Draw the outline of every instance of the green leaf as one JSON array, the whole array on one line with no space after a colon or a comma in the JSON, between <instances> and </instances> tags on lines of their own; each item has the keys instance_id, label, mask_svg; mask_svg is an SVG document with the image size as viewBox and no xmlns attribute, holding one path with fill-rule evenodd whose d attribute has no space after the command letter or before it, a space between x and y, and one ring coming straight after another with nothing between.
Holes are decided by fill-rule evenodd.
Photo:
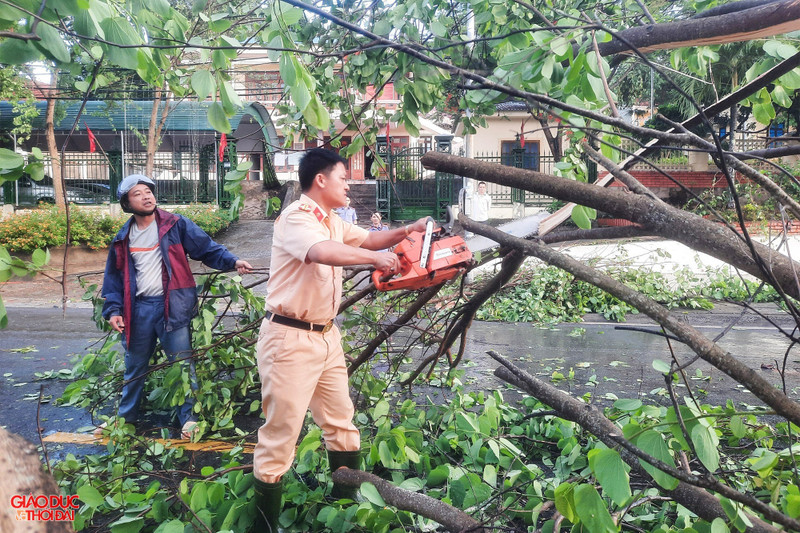
<instances>
[{"instance_id":1,"label":"green leaf","mask_svg":"<svg viewBox=\"0 0 800 533\"><path fill-rule=\"evenodd\" d=\"M426 482L427 486L431 487L435 487L440 486L445 483L448 479L450 475L450 470L449 465L443 464L430 471L427 478Z\"/></svg>"},{"instance_id":2,"label":"green leaf","mask_svg":"<svg viewBox=\"0 0 800 533\"><path fill-rule=\"evenodd\" d=\"M144 520L142 517L130 516L126 516L109 525L111 533L138 533L144 526Z\"/></svg>"},{"instance_id":3,"label":"green leaf","mask_svg":"<svg viewBox=\"0 0 800 533\"><path fill-rule=\"evenodd\" d=\"M50 58L59 63L67 63L71 61L70 53L59 32L54 28L46 24L39 24L36 29L36 33L41 37L41 41L34 41L41 50Z\"/></svg>"},{"instance_id":4,"label":"green leaf","mask_svg":"<svg viewBox=\"0 0 800 533\"><path fill-rule=\"evenodd\" d=\"M797 53L795 47L788 43L775 40L769 40L764 43L763 50L770 56L783 60L788 59Z\"/></svg>"},{"instance_id":5,"label":"green leaf","mask_svg":"<svg viewBox=\"0 0 800 533\"><path fill-rule=\"evenodd\" d=\"M215 94L216 90L216 84L212 74L209 70L203 69L199 69L191 76L191 86L197 95L198 101L202 101L210 96Z\"/></svg>"},{"instance_id":6,"label":"green leaf","mask_svg":"<svg viewBox=\"0 0 800 533\"><path fill-rule=\"evenodd\" d=\"M0 63L7 65L16 65L28 63L36 61L42 58L42 50L34 44L34 41L25 41L20 39L6 38L0 44Z\"/></svg>"},{"instance_id":7,"label":"green leaf","mask_svg":"<svg viewBox=\"0 0 800 533\"><path fill-rule=\"evenodd\" d=\"M616 450L605 448L607 449L594 449L589 451L588 455L590 468L600 484L603 490L617 505L621 506L625 504L631 496L630 482L626 467L619 454Z\"/></svg>"},{"instance_id":8,"label":"green leaf","mask_svg":"<svg viewBox=\"0 0 800 533\"><path fill-rule=\"evenodd\" d=\"M663 374L668 374L670 371L670 364L661 360L655 359L652 363L653 368L659 372Z\"/></svg>"},{"instance_id":9,"label":"green leaf","mask_svg":"<svg viewBox=\"0 0 800 533\"><path fill-rule=\"evenodd\" d=\"M362 484L360 488L360 492L363 497L368 501L377 506L382 507L386 507L386 503L380 494L375 486L371 483L367 482Z\"/></svg>"},{"instance_id":10,"label":"green leaf","mask_svg":"<svg viewBox=\"0 0 800 533\"><path fill-rule=\"evenodd\" d=\"M222 106L219 102L215 102L210 105L207 113L207 117L210 125L216 130L222 133L231 133L232 129L229 121Z\"/></svg>"},{"instance_id":11,"label":"green leaf","mask_svg":"<svg viewBox=\"0 0 800 533\"><path fill-rule=\"evenodd\" d=\"M76 492L80 500L82 501L90 507L96 509L105 502L104 498L97 489L90 485L82 485Z\"/></svg>"},{"instance_id":12,"label":"green leaf","mask_svg":"<svg viewBox=\"0 0 800 533\"><path fill-rule=\"evenodd\" d=\"M1 295L0 296L0 329L5 329L8 324L8 318L6 309Z\"/></svg>"},{"instance_id":13,"label":"green leaf","mask_svg":"<svg viewBox=\"0 0 800 533\"><path fill-rule=\"evenodd\" d=\"M41 267L45 265L49 262L49 251L45 251L41 249L37 249L33 251L31 259L32 263L37 267Z\"/></svg>"},{"instance_id":14,"label":"green leaf","mask_svg":"<svg viewBox=\"0 0 800 533\"><path fill-rule=\"evenodd\" d=\"M489 485L495 488L497 481L497 470L494 465L488 464L484 466L483 476L483 480Z\"/></svg>"},{"instance_id":15,"label":"green leaf","mask_svg":"<svg viewBox=\"0 0 800 533\"><path fill-rule=\"evenodd\" d=\"M26 173L30 176L32 180L37 181L41 181L44 177L44 164L40 162L33 162L25 166L24 171Z\"/></svg>"},{"instance_id":16,"label":"green leaf","mask_svg":"<svg viewBox=\"0 0 800 533\"><path fill-rule=\"evenodd\" d=\"M310 124L320 130L327 130L330 125L330 116L328 112L321 103L316 95L313 95L312 100L303 112L303 115Z\"/></svg>"},{"instance_id":17,"label":"green leaf","mask_svg":"<svg viewBox=\"0 0 800 533\"><path fill-rule=\"evenodd\" d=\"M623 411L635 411L643 405L641 400L637 399L623 399L625 398L614 401L613 407L617 409Z\"/></svg>"},{"instance_id":18,"label":"green leaf","mask_svg":"<svg viewBox=\"0 0 800 533\"><path fill-rule=\"evenodd\" d=\"M230 28L232 24L230 20L226 19L221 19L215 20L209 22L208 26L210 31L216 33L221 33L225 31Z\"/></svg>"},{"instance_id":19,"label":"green leaf","mask_svg":"<svg viewBox=\"0 0 800 533\"><path fill-rule=\"evenodd\" d=\"M736 415L731 417L729 424L732 434L737 438L743 438L746 434L747 429L743 421L743 417L739 415Z\"/></svg>"},{"instance_id":20,"label":"green leaf","mask_svg":"<svg viewBox=\"0 0 800 533\"><path fill-rule=\"evenodd\" d=\"M563 56L570 48L570 43L565 37L559 36L549 42L550 50L558 57Z\"/></svg>"},{"instance_id":21,"label":"green leaf","mask_svg":"<svg viewBox=\"0 0 800 533\"><path fill-rule=\"evenodd\" d=\"M713 473L718 469L719 465L718 439L715 430L702 424L698 423L692 428L690 436L693 443L699 459L708 470Z\"/></svg>"},{"instance_id":22,"label":"green leaf","mask_svg":"<svg viewBox=\"0 0 800 533\"><path fill-rule=\"evenodd\" d=\"M24 164L24 159L21 155L14 152L6 148L0 148L0 169L4 170L7 169L14 169L20 167Z\"/></svg>"},{"instance_id":23,"label":"green leaf","mask_svg":"<svg viewBox=\"0 0 800 533\"><path fill-rule=\"evenodd\" d=\"M101 22L101 27L106 36L106 40L121 45L137 45L142 44L142 40L126 19L121 17L112 17L106 19ZM121 48L116 46L103 43L102 46L110 63L120 67L133 70L137 69L139 65L138 50L135 48Z\"/></svg>"},{"instance_id":24,"label":"green leaf","mask_svg":"<svg viewBox=\"0 0 800 533\"><path fill-rule=\"evenodd\" d=\"M786 91L784 87L780 85L776 85L771 93L772 101L785 108L790 108L792 105L792 99Z\"/></svg>"},{"instance_id":25,"label":"green leaf","mask_svg":"<svg viewBox=\"0 0 800 533\"><path fill-rule=\"evenodd\" d=\"M159 533L183 533L185 528L185 524L180 520L175 519L163 524L163 525Z\"/></svg>"},{"instance_id":26,"label":"green leaf","mask_svg":"<svg viewBox=\"0 0 800 533\"><path fill-rule=\"evenodd\" d=\"M447 29L443 23L439 19L434 19L431 23L430 28L431 32L437 37L444 38L447 34Z\"/></svg>"},{"instance_id":27,"label":"green leaf","mask_svg":"<svg viewBox=\"0 0 800 533\"><path fill-rule=\"evenodd\" d=\"M717 517L712 521L710 531L712 533L729 533L729 529L724 519Z\"/></svg>"},{"instance_id":28,"label":"green leaf","mask_svg":"<svg viewBox=\"0 0 800 533\"><path fill-rule=\"evenodd\" d=\"M301 112L305 111L312 99L311 93L308 89L305 84L301 82L289 87L289 93L291 96L292 100Z\"/></svg>"},{"instance_id":29,"label":"green leaf","mask_svg":"<svg viewBox=\"0 0 800 533\"><path fill-rule=\"evenodd\" d=\"M234 114L237 107L242 107L242 103L238 95L229 81L223 81L219 84L220 94L223 105L223 109L230 115Z\"/></svg>"},{"instance_id":30,"label":"green leaf","mask_svg":"<svg viewBox=\"0 0 800 533\"><path fill-rule=\"evenodd\" d=\"M302 9L292 6L290 7L286 4L280 4L281 10L281 16L283 24L290 25L296 24L302 20L304 12Z\"/></svg>"},{"instance_id":31,"label":"green leaf","mask_svg":"<svg viewBox=\"0 0 800 533\"><path fill-rule=\"evenodd\" d=\"M568 520L573 523L576 523L578 514L575 508L574 494L575 486L571 483L563 483L555 489L555 501L556 509Z\"/></svg>"},{"instance_id":32,"label":"green leaf","mask_svg":"<svg viewBox=\"0 0 800 533\"><path fill-rule=\"evenodd\" d=\"M606 505L593 485L581 484L574 489L574 501L577 514L583 524L593 533L616 533L618 530L608 510Z\"/></svg>"},{"instance_id":33,"label":"green leaf","mask_svg":"<svg viewBox=\"0 0 800 533\"><path fill-rule=\"evenodd\" d=\"M765 478L769 476L774 468L778 464L779 458L777 454L769 450L766 450L761 457L755 458L750 458L747 460L753 470L757 471L760 477Z\"/></svg>"},{"instance_id":34,"label":"green leaf","mask_svg":"<svg viewBox=\"0 0 800 533\"><path fill-rule=\"evenodd\" d=\"M577 205L572 209L571 217L573 221L579 228L584 229L591 229L591 222L583 206Z\"/></svg>"},{"instance_id":35,"label":"green leaf","mask_svg":"<svg viewBox=\"0 0 800 533\"><path fill-rule=\"evenodd\" d=\"M207 489L204 483L198 483L193 487L191 495L190 505L192 510L196 512L202 509L207 506L208 501L207 494Z\"/></svg>"},{"instance_id":36,"label":"green leaf","mask_svg":"<svg viewBox=\"0 0 800 533\"><path fill-rule=\"evenodd\" d=\"M668 465L674 466L674 460L661 434L652 430L646 430L637 438L635 443L641 450ZM641 465L653 478L661 487L671 490L678 486L679 481L670 475L665 473L641 459L639 461Z\"/></svg>"},{"instance_id":37,"label":"green leaf","mask_svg":"<svg viewBox=\"0 0 800 533\"><path fill-rule=\"evenodd\" d=\"M288 52L284 52L281 56L279 62L279 70L282 81L286 84L287 87L293 87L296 85L298 77L295 62L296 61Z\"/></svg>"}]
</instances>

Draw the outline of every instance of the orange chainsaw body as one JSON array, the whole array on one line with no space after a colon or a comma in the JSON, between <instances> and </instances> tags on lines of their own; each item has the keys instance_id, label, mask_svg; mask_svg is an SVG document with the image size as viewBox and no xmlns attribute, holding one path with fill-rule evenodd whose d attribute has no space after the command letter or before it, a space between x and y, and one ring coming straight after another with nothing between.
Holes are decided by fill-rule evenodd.
<instances>
[{"instance_id":1,"label":"orange chainsaw body","mask_svg":"<svg viewBox=\"0 0 800 533\"><path fill-rule=\"evenodd\" d=\"M424 232L412 232L394 248L394 252L398 257L401 265L399 273L394 276L389 275L377 270L373 272L372 278L377 290L384 291L407 289L412 290L424 288L439 284L451 279L466 271L471 264L473 257L464 240L459 236L446 236L441 229L433 233L426 267L421 267L421 259L423 254Z\"/></svg>"}]
</instances>

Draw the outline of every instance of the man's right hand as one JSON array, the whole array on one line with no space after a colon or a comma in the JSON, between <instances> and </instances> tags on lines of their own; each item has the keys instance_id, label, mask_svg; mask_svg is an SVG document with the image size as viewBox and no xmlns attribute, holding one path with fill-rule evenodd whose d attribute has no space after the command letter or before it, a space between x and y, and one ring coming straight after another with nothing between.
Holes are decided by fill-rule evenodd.
<instances>
[{"instance_id":1,"label":"man's right hand","mask_svg":"<svg viewBox=\"0 0 800 533\"><path fill-rule=\"evenodd\" d=\"M124 333L124 329L125 327L124 322L122 316L117 315L113 316L109 319L110 326L116 331L120 333Z\"/></svg>"},{"instance_id":2,"label":"man's right hand","mask_svg":"<svg viewBox=\"0 0 800 533\"><path fill-rule=\"evenodd\" d=\"M398 256L391 252L376 252L376 258L373 265L376 269L384 273L389 273L394 274L399 271L401 265Z\"/></svg>"}]
</instances>

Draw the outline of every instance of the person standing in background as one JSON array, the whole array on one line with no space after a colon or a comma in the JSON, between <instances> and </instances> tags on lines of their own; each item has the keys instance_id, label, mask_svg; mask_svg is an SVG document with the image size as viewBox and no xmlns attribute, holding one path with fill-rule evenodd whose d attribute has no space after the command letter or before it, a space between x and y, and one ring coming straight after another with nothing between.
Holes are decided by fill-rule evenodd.
<instances>
[{"instance_id":1,"label":"person standing in background","mask_svg":"<svg viewBox=\"0 0 800 533\"><path fill-rule=\"evenodd\" d=\"M355 208L351 207L351 199L347 196L345 206L334 209L337 213L344 222L352 224L357 226L357 214Z\"/></svg>"}]
</instances>

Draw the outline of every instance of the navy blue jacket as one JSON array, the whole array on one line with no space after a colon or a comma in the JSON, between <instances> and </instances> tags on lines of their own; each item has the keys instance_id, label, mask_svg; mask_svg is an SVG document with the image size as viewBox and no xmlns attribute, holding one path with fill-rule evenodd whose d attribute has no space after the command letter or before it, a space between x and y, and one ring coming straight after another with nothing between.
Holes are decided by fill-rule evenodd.
<instances>
[{"instance_id":1,"label":"navy blue jacket","mask_svg":"<svg viewBox=\"0 0 800 533\"><path fill-rule=\"evenodd\" d=\"M215 242L200 228L186 217L157 209L155 213L161 252L163 260L163 279L165 299L165 330L172 331L188 325L197 312L197 294L196 285L186 255L217 270L226 271L234 269L237 258L223 246ZM102 315L107 321L113 316L121 315L124 321L126 341L130 341L132 311L136 290L136 274L129 247L129 229L135 218L131 217L115 237L110 245L101 294L105 299Z\"/></svg>"}]
</instances>

